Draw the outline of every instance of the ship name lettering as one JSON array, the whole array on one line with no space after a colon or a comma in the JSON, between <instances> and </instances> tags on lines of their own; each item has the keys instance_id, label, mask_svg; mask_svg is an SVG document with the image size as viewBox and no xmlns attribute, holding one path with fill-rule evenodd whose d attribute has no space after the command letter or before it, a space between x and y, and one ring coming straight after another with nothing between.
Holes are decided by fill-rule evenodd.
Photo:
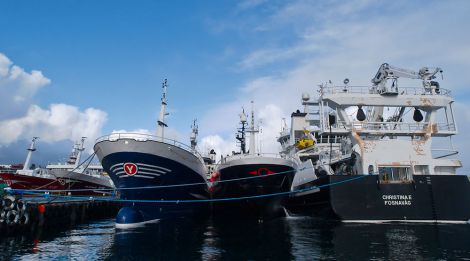
<instances>
[{"instance_id":1,"label":"ship name lettering","mask_svg":"<svg viewBox=\"0 0 470 261\"><path fill-rule=\"evenodd\" d=\"M382 199L384 200L384 205L391 206L408 206L412 204L412 195L395 195L391 194L393 195L382 195Z\"/></svg>"}]
</instances>

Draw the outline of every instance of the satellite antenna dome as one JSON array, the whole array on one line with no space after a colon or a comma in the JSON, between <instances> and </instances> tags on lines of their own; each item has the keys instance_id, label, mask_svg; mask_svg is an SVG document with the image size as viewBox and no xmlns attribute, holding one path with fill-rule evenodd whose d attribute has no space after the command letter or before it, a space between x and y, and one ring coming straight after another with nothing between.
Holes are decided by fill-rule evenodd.
<instances>
[{"instance_id":1,"label":"satellite antenna dome","mask_svg":"<svg viewBox=\"0 0 470 261\"><path fill-rule=\"evenodd\" d=\"M244 112L240 114L240 121L243 122L247 122L247 118Z\"/></svg>"},{"instance_id":2,"label":"satellite antenna dome","mask_svg":"<svg viewBox=\"0 0 470 261\"><path fill-rule=\"evenodd\" d=\"M310 100L310 95L307 93L303 93L302 95L302 99L305 103L306 102Z\"/></svg>"},{"instance_id":3,"label":"satellite antenna dome","mask_svg":"<svg viewBox=\"0 0 470 261\"><path fill-rule=\"evenodd\" d=\"M345 78L343 82L346 86L349 82L349 79L347 78Z\"/></svg>"}]
</instances>

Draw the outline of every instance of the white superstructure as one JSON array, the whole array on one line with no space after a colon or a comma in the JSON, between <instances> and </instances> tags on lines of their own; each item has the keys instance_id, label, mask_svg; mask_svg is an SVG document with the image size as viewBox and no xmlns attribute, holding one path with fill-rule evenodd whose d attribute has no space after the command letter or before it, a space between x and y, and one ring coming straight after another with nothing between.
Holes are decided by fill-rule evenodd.
<instances>
[{"instance_id":1,"label":"white superstructure","mask_svg":"<svg viewBox=\"0 0 470 261\"><path fill-rule=\"evenodd\" d=\"M437 73L442 73L442 69L425 67L415 72L383 64L372 81L373 86L351 86L348 79L344 80L344 85L336 86L329 83L320 86L318 99L312 101L308 95L303 95L304 112L298 111L292 114L291 129L289 135L285 130L278 140L283 146L283 155L300 158L305 163L309 158L315 167L315 175L347 174L351 175L366 174L379 174L384 182L412 182L412 175L429 174L456 174L457 168L461 167L461 162L452 156L458 153L453 146L451 137L458 133L453 110L453 99L450 95L450 91L441 87L435 79ZM397 81L401 77L421 80L421 86L411 87L400 86ZM304 142L313 139L313 143Z\"/></svg>"}]
</instances>

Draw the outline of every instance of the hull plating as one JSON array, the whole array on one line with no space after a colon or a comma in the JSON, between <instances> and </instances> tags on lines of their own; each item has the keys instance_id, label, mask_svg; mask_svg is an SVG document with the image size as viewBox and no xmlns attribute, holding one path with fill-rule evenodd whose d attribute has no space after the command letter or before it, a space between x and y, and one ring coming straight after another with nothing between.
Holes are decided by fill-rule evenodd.
<instances>
[{"instance_id":1,"label":"hull plating","mask_svg":"<svg viewBox=\"0 0 470 261\"><path fill-rule=\"evenodd\" d=\"M286 192L290 191L290 188L294 174L294 167L287 165L265 164L243 164L239 165L232 165L225 168L219 169L220 177L220 181L243 178L237 181L219 182L213 186L213 198L218 199L247 197ZM283 195L246 199L223 201L215 201L213 204L214 216L228 218L237 218L249 217L266 218L284 215L284 206L288 197L288 193Z\"/></svg>"},{"instance_id":2,"label":"hull plating","mask_svg":"<svg viewBox=\"0 0 470 261\"><path fill-rule=\"evenodd\" d=\"M84 189L90 191L71 191L70 194L73 195L100 195L105 194L110 192L108 191L93 191L93 189L103 189L111 187L104 186L91 182L84 181L71 178L53 178L39 177L19 174L7 173L0 173L0 176L9 187L13 189L24 190L64 190ZM68 194L66 191L62 192L62 194Z\"/></svg>"},{"instance_id":3,"label":"hull plating","mask_svg":"<svg viewBox=\"0 0 470 261\"><path fill-rule=\"evenodd\" d=\"M332 175L334 176L324 176L305 185L303 187L318 186L325 186L308 193L294 195L290 200L289 208L293 211L327 215L349 222L391 222L396 221L409 222L443 222L447 223L458 222L467 222L470 218L470 208L468 204L470 200L470 182L468 176L458 175L414 175L414 182L405 184L382 184L378 182L377 176L367 176L363 178L340 184L338 182L346 181L355 176Z\"/></svg>"}]
</instances>

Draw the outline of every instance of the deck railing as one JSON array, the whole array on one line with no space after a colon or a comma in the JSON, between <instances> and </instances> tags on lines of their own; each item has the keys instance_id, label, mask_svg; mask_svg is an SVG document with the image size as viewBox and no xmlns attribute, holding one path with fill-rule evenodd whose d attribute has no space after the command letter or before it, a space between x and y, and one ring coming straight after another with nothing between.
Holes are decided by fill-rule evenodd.
<instances>
[{"instance_id":1,"label":"deck railing","mask_svg":"<svg viewBox=\"0 0 470 261\"><path fill-rule=\"evenodd\" d=\"M377 94L377 91L374 91L373 87L369 86L330 86L326 87L322 87L319 91L323 94L334 94L343 93L364 94ZM438 95L449 96L451 95L451 91L447 89L441 88L435 89L420 87L399 87L395 89L399 95Z\"/></svg>"},{"instance_id":2,"label":"deck railing","mask_svg":"<svg viewBox=\"0 0 470 261\"><path fill-rule=\"evenodd\" d=\"M387 133L402 132L412 133L416 132L421 133L425 132L428 127L429 129L429 122L423 122L419 123L415 122L363 122L355 121L349 124L343 121L340 121L331 127L333 131L343 130L348 131L352 129L360 131L374 131ZM432 131L442 132L456 132L456 125L452 123L434 123L431 128L437 128ZM325 132L329 132L326 129Z\"/></svg>"},{"instance_id":3,"label":"deck railing","mask_svg":"<svg viewBox=\"0 0 470 261\"><path fill-rule=\"evenodd\" d=\"M114 133L105 135L96 139L95 144L104 141L116 141L124 139L129 139L142 142L149 141L161 142L172 145L192 153L196 155L202 161L203 161L202 157L198 151L194 150L189 146L185 144L175 140L161 137L153 135L140 133Z\"/></svg>"}]
</instances>

